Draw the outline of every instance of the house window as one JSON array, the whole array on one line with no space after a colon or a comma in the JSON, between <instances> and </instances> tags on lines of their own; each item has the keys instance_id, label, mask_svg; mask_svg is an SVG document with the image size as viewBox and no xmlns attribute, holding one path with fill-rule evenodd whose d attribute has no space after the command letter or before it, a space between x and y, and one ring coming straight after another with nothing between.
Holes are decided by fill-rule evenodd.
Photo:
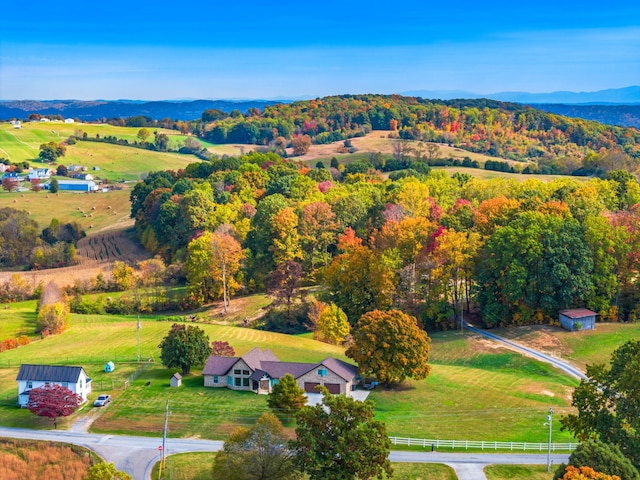
<instances>
[{"instance_id":1,"label":"house window","mask_svg":"<svg viewBox=\"0 0 640 480\"><path fill-rule=\"evenodd\" d=\"M249 370L242 370L242 375L247 376L251 375L250 374Z\"/></svg>"},{"instance_id":2,"label":"house window","mask_svg":"<svg viewBox=\"0 0 640 480\"><path fill-rule=\"evenodd\" d=\"M62 382L61 385L63 387L68 388L68 382Z\"/></svg>"},{"instance_id":3,"label":"house window","mask_svg":"<svg viewBox=\"0 0 640 480\"><path fill-rule=\"evenodd\" d=\"M27 389L32 389L33 387L33 382L31 381L27 381L26 386Z\"/></svg>"},{"instance_id":4,"label":"house window","mask_svg":"<svg viewBox=\"0 0 640 480\"><path fill-rule=\"evenodd\" d=\"M219 377L217 376L213 376L213 382L214 384L218 384L219 382Z\"/></svg>"},{"instance_id":5,"label":"house window","mask_svg":"<svg viewBox=\"0 0 640 480\"><path fill-rule=\"evenodd\" d=\"M239 369L234 369L234 375L241 375L241 370Z\"/></svg>"},{"instance_id":6,"label":"house window","mask_svg":"<svg viewBox=\"0 0 640 480\"><path fill-rule=\"evenodd\" d=\"M234 380L234 384L237 388L238 387L242 386L242 378L240 377L235 377Z\"/></svg>"},{"instance_id":7,"label":"house window","mask_svg":"<svg viewBox=\"0 0 640 480\"><path fill-rule=\"evenodd\" d=\"M249 387L250 381L251 380L247 377L243 378L242 379L242 386L245 387Z\"/></svg>"},{"instance_id":8,"label":"house window","mask_svg":"<svg viewBox=\"0 0 640 480\"><path fill-rule=\"evenodd\" d=\"M322 377L327 376L327 370L325 369L318 369L317 374Z\"/></svg>"}]
</instances>

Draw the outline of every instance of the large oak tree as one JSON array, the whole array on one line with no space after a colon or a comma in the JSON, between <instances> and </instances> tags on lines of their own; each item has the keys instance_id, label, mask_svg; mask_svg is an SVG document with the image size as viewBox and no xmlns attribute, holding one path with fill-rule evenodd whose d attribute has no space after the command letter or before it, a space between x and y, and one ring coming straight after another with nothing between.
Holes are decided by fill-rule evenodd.
<instances>
[{"instance_id":1,"label":"large oak tree","mask_svg":"<svg viewBox=\"0 0 640 480\"><path fill-rule=\"evenodd\" d=\"M361 373L366 374L374 374L380 382L387 384L398 383L409 377L417 379L425 379L431 370L427 362L429 358L431 340L425 331L418 327L416 318L397 310L384 311L374 310L363 315L358 321L353 334L353 345L346 350L346 355L357 362Z\"/></svg>"},{"instance_id":2,"label":"large oak tree","mask_svg":"<svg viewBox=\"0 0 640 480\"><path fill-rule=\"evenodd\" d=\"M180 368L183 375L188 375L192 366L204 364L211 353L211 349L208 336L203 330L196 326L180 324L173 324L168 334L162 341L159 346L161 350L161 358L163 365L169 368Z\"/></svg>"}]
</instances>

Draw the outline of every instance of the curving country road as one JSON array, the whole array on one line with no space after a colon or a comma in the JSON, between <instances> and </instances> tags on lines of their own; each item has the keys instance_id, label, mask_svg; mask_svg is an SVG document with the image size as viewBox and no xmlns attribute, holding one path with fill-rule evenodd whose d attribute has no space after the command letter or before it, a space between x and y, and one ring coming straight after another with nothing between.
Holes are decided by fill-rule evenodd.
<instances>
[{"instance_id":1,"label":"curving country road","mask_svg":"<svg viewBox=\"0 0 640 480\"><path fill-rule=\"evenodd\" d=\"M57 430L43 431L0 427L0 437L63 442L82 446L93 450L106 460L115 464L118 469L126 471L133 476L133 480L149 480L152 467L162 456L157 447L162 444L162 438L95 434L80 432ZM395 462L442 463L450 466L455 470L460 480L477 480L485 478L483 468L490 464L547 464L547 454L502 454L418 452L402 451L392 451L389 458ZM168 438L165 454L192 452L213 452L222 449L223 441ZM553 454L551 457L554 464L568 461L568 455Z\"/></svg>"},{"instance_id":2,"label":"curving country road","mask_svg":"<svg viewBox=\"0 0 640 480\"><path fill-rule=\"evenodd\" d=\"M578 368L570 363L522 345L499 336L477 328L465 323L465 328L470 331L502 344L513 350L515 350L535 358L540 361L551 364L553 366L561 370L570 376L580 380L587 378L585 374Z\"/></svg>"},{"instance_id":3,"label":"curving country road","mask_svg":"<svg viewBox=\"0 0 640 480\"><path fill-rule=\"evenodd\" d=\"M113 462L119 470L123 470L132 475L134 480L149 480L153 465L160 460L162 455L158 448L162 443L162 438L97 434L87 433L88 424L84 425L82 420L71 430L61 430L45 431L0 427L0 437L64 442L78 445L91 449L109 462ZM491 464L547 464L547 454L477 453L455 453L392 451L389 458L395 462L442 463L452 467L456 472L459 480L479 480L486 479L483 468ZM550 364L577 379L587 378L583 372L571 364L501 337L466 324L465 329L500 343L509 348ZM170 438L166 445L165 455L189 452L216 452L224 446L222 441ZM550 459L554 465L568 461L568 454L553 454Z\"/></svg>"}]
</instances>

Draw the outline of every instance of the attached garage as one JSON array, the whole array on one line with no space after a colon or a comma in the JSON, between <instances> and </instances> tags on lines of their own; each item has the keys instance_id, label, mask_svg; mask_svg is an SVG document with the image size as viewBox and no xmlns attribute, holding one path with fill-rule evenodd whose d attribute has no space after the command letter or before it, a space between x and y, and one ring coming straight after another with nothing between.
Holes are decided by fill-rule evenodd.
<instances>
[{"instance_id":1,"label":"attached garage","mask_svg":"<svg viewBox=\"0 0 640 480\"><path fill-rule=\"evenodd\" d=\"M341 393L340 384L334 383L325 383L324 385L331 394L339 394Z\"/></svg>"},{"instance_id":2,"label":"attached garage","mask_svg":"<svg viewBox=\"0 0 640 480\"><path fill-rule=\"evenodd\" d=\"M315 388L321 384L317 382L305 382L304 385L304 391L308 393L318 393L318 390Z\"/></svg>"}]
</instances>

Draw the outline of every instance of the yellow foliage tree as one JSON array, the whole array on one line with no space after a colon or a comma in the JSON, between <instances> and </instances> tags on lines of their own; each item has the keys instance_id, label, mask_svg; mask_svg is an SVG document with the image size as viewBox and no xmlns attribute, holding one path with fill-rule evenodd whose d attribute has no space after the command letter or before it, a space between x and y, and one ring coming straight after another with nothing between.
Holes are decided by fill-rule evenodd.
<instances>
[{"instance_id":1,"label":"yellow foliage tree","mask_svg":"<svg viewBox=\"0 0 640 480\"><path fill-rule=\"evenodd\" d=\"M317 329L314 333L314 338L331 344L339 344L343 342L345 338L351 331L347 316L344 311L334 304L330 305L322 309L317 322Z\"/></svg>"}]
</instances>

